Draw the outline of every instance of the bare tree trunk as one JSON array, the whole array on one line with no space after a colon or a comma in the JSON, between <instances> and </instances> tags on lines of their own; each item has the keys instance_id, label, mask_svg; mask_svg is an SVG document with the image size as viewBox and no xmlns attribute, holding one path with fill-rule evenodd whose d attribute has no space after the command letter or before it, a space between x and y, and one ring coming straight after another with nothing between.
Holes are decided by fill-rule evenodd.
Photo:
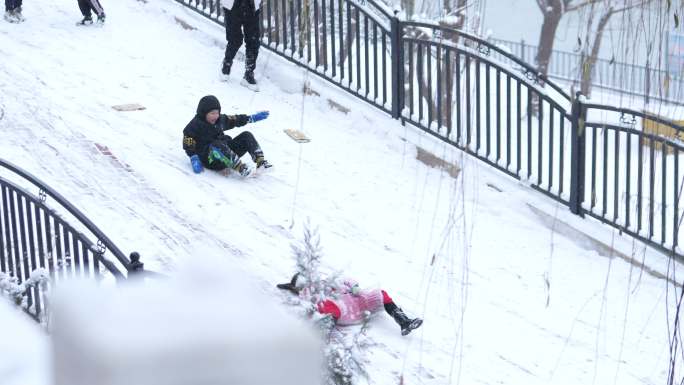
<instances>
[{"instance_id":1,"label":"bare tree trunk","mask_svg":"<svg viewBox=\"0 0 684 385\"><path fill-rule=\"evenodd\" d=\"M327 45L327 36L324 32L323 26L326 22L326 15L322 13L320 5L317 9L317 19L319 22L318 28L319 34L318 40L319 42L319 63L326 68L328 63Z\"/></svg>"},{"instance_id":2,"label":"bare tree trunk","mask_svg":"<svg viewBox=\"0 0 684 385\"><path fill-rule=\"evenodd\" d=\"M601 18L598 24L596 33L590 54L588 56L584 54L582 56L582 66L581 85L580 89L582 93L587 96L590 96L595 63L596 63L602 40L602 37L610 19L614 12L612 6Z\"/></svg>"},{"instance_id":3,"label":"bare tree trunk","mask_svg":"<svg viewBox=\"0 0 684 385\"><path fill-rule=\"evenodd\" d=\"M563 5L560 0L546 0L546 8L542 9L543 17L543 22L540 34L537 54L535 59L539 72L545 76L548 74L548 69L555 39L555 36L558 26L563 15Z\"/></svg>"},{"instance_id":4,"label":"bare tree trunk","mask_svg":"<svg viewBox=\"0 0 684 385\"><path fill-rule=\"evenodd\" d=\"M343 42L345 44L341 44L339 48L340 52L338 58L339 56L339 63L343 63L347 59L348 53L351 49L357 37L356 34L356 26L358 22L357 18L353 16L355 13L353 7L349 7L349 13L345 8L343 15L344 20L340 20L340 22L344 23L344 27L341 26L340 33L342 33L343 28L347 28L346 37ZM353 64L349 63L347 64L350 66ZM346 21L349 20L349 23Z\"/></svg>"},{"instance_id":5,"label":"bare tree trunk","mask_svg":"<svg viewBox=\"0 0 684 385\"><path fill-rule=\"evenodd\" d=\"M451 100L456 100L453 98L455 85L454 76L458 70L456 67L456 62L452 57L449 62L443 56L444 64L442 67L444 74L442 78L440 87L442 91L442 102L445 108L442 109L442 123L449 126L453 115L453 104L446 101ZM455 10L459 16L456 23L440 22L440 26L458 30L462 30L465 23L465 11L467 6L468 0L459 0L454 10L451 5L447 2L445 12L450 15ZM458 33L454 32L449 32L444 34L443 38L447 41L451 42L455 44L458 42Z\"/></svg>"},{"instance_id":6,"label":"bare tree trunk","mask_svg":"<svg viewBox=\"0 0 684 385\"><path fill-rule=\"evenodd\" d=\"M299 11L299 21L298 30L299 36L298 52L300 57L304 58L304 52L310 40L311 33L310 10L310 2L313 0L302 0L301 4L301 8Z\"/></svg>"}]
</instances>

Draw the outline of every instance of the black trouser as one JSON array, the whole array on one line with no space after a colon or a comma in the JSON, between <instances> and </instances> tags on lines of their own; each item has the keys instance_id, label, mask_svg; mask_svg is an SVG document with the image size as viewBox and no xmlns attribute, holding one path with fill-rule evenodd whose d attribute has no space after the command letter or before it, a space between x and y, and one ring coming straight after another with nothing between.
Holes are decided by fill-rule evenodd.
<instances>
[{"instance_id":1,"label":"black trouser","mask_svg":"<svg viewBox=\"0 0 684 385\"><path fill-rule=\"evenodd\" d=\"M11 11L16 9L22 6L22 0L5 0L6 11Z\"/></svg>"},{"instance_id":2,"label":"black trouser","mask_svg":"<svg viewBox=\"0 0 684 385\"><path fill-rule=\"evenodd\" d=\"M219 151L234 163L248 151L253 161L256 161L257 157L263 156L263 152L253 135L249 131L245 131L234 138L226 135L220 139L215 140L211 145L219 149ZM204 165L208 167L207 168L215 170L221 170L227 167L224 163L218 162L213 162Z\"/></svg>"},{"instance_id":3,"label":"black trouser","mask_svg":"<svg viewBox=\"0 0 684 385\"><path fill-rule=\"evenodd\" d=\"M259 48L260 32L260 22L259 20L260 10L254 10L254 0L235 0L232 10L224 9L225 17L224 15L227 42L224 61L228 64L232 62L244 39L246 49L245 58L245 67L246 71L253 72L256 66L256 62Z\"/></svg>"},{"instance_id":4,"label":"black trouser","mask_svg":"<svg viewBox=\"0 0 684 385\"><path fill-rule=\"evenodd\" d=\"M98 16L104 14L103 8L98 0L78 0L78 4L83 16L86 17L91 17L92 15L91 11L98 15Z\"/></svg>"}]
</instances>

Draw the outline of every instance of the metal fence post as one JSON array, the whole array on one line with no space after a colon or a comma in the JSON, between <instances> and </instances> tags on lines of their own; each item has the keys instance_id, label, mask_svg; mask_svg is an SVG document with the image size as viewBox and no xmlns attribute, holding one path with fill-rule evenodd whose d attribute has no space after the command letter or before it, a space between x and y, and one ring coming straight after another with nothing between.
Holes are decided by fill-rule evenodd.
<instances>
[{"instance_id":1,"label":"metal fence post","mask_svg":"<svg viewBox=\"0 0 684 385\"><path fill-rule=\"evenodd\" d=\"M525 43L524 39L522 39L520 44L521 48L521 52L520 56L522 60L522 61L527 63L526 59L525 50Z\"/></svg>"},{"instance_id":2,"label":"metal fence post","mask_svg":"<svg viewBox=\"0 0 684 385\"><path fill-rule=\"evenodd\" d=\"M144 270L144 265L145 264L140 261L140 256L138 252L132 252L129 257L131 262L130 263L127 267L126 267L128 271L129 277L134 276L140 275Z\"/></svg>"},{"instance_id":3,"label":"metal fence post","mask_svg":"<svg viewBox=\"0 0 684 385\"><path fill-rule=\"evenodd\" d=\"M403 65L401 52L402 48L401 41L401 23L396 15L390 19L391 25L391 32L390 36L391 40L391 63L392 109L392 116L395 120L400 118L403 104L403 94L402 90L403 86L402 75L402 69Z\"/></svg>"},{"instance_id":4,"label":"metal fence post","mask_svg":"<svg viewBox=\"0 0 684 385\"><path fill-rule=\"evenodd\" d=\"M583 213L582 204L584 197L585 153L586 142L585 134L586 109L582 104L581 99L583 95L579 92L577 92L573 101L571 113L572 132L571 133L571 176L570 197L569 204L571 212L583 217Z\"/></svg>"}]
</instances>

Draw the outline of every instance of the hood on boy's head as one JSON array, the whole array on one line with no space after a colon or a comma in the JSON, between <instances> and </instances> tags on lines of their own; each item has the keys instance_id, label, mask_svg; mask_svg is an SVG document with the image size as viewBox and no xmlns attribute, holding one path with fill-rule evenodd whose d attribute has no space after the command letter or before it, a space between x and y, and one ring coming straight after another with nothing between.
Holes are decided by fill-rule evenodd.
<instances>
[{"instance_id":1,"label":"hood on boy's head","mask_svg":"<svg viewBox=\"0 0 684 385\"><path fill-rule=\"evenodd\" d=\"M208 95L201 98L198 104L197 111L197 115L203 118L207 115L206 114L213 110L219 110L220 113L221 107L219 101L214 95Z\"/></svg>"}]
</instances>

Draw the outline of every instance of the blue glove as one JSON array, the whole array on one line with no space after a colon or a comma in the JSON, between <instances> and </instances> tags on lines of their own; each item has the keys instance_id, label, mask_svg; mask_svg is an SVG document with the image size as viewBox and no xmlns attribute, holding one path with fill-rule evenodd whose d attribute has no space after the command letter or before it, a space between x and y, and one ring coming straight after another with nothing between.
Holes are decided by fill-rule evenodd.
<instances>
[{"instance_id":1,"label":"blue glove","mask_svg":"<svg viewBox=\"0 0 684 385\"><path fill-rule=\"evenodd\" d=\"M202 172L203 170L203 166L200 160L198 155L194 155L190 157L191 162L193 171L198 174Z\"/></svg>"},{"instance_id":2,"label":"blue glove","mask_svg":"<svg viewBox=\"0 0 684 385\"><path fill-rule=\"evenodd\" d=\"M266 119L269 115L269 111L261 111L249 116L249 123L253 123L258 121Z\"/></svg>"}]
</instances>

